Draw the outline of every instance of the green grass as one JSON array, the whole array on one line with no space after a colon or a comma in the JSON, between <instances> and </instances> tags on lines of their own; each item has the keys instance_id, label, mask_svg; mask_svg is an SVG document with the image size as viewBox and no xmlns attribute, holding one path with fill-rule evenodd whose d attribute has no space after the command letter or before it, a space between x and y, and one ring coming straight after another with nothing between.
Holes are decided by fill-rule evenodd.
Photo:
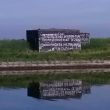
<instances>
[{"instance_id":1,"label":"green grass","mask_svg":"<svg viewBox=\"0 0 110 110\"><path fill-rule=\"evenodd\" d=\"M82 46L82 50L81 51L65 52L53 52L43 53L39 53L36 51L32 51L29 47L28 43L24 40L1 40L0 43L0 61L20 61L18 60L27 61L32 61L45 60L49 61L50 60L92 60L97 59L106 60L110 60L110 38L103 38L95 39L97 38L92 38L90 42L91 42L91 43L85 46Z\"/></svg>"},{"instance_id":2,"label":"green grass","mask_svg":"<svg viewBox=\"0 0 110 110\"><path fill-rule=\"evenodd\" d=\"M68 73L59 74L51 73L46 74L34 75L23 75L19 76L21 75L17 76L16 75L10 76L0 76L0 87L27 87L30 82L34 81L38 82L36 81L45 81L56 80L71 79L76 79L83 80L83 81L88 83L92 85L99 84L110 84L110 72L106 73L83 73L85 74L77 73L76 74L74 73L75 74L70 73L66 74Z\"/></svg>"},{"instance_id":3,"label":"green grass","mask_svg":"<svg viewBox=\"0 0 110 110\"><path fill-rule=\"evenodd\" d=\"M26 51L28 49L28 45L26 41L24 40L1 40L0 43L0 52L13 52Z\"/></svg>"},{"instance_id":4,"label":"green grass","mask_svg":"<svg viewBox=\"0 0 110 110\"><path fill-rule=\"evenodd\" d=\"M98 39L92 38L91 41L91 43L85 46L83 46L81 51L69 52L55 52L43 53L39 53L36 51L32 51L29 47L28 43L24 40L1 40L0 43L0 61L29 61L48 60L46 61L55 60L92 60L97 59L106 60L110 60L110 38L102 38ZM95 74L91 73L80 74L82 73L76 74L49 74L49 73L45 75L34 75L12 76L0 76L0 86L17 87L27 87L29 82L34 81L54 80L71 79L81 79L91 84L104 84L104 83L108 84L109 83L110 85L110 73L99 73Z\"/></svg>"},{"instance_id":5,"label":"green grass","mask_svg":"<svg viewBox=\"0 0 110 110\"><path fill-rule=\"evenodd\" d=\"M89 41L92 43L84 46L83 46L82 50L83 49L89 50L88 49L92 50L96 50L96 51L100 50L105 51L106 50L110 50L110 38L93 38Z\"/></svg>"}]
</instances>

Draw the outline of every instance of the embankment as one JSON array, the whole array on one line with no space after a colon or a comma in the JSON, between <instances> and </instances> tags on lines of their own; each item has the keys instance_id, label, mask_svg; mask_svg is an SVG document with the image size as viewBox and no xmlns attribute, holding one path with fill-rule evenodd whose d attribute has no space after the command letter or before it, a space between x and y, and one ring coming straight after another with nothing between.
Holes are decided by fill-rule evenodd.
<instances>
[{"instance_id":1,"label":"embankment","mask_svg":"<svg viewBox=\"0 0 110 110\"><path fill-rule=\"evenodd\" d=\"M23 72L28 71L44 71L42 72L49 71L61 71L59 70L66 71L75 71L79 70L80 72L83 71L91 71L89 70L94 71L103 71L104 69L104 72L108 71L106 72L110 71L110 62L109 60L105 60L101 61L102 60L87 61L81 60L83 61L47 61L49 62L45 61L41 61L29 62L24 62L20 61L16 62L0 62L0 73L3 73L5 71L13 71L11 72L18 71L18 72L25 71Z\"/></svg>"}]
</instances>

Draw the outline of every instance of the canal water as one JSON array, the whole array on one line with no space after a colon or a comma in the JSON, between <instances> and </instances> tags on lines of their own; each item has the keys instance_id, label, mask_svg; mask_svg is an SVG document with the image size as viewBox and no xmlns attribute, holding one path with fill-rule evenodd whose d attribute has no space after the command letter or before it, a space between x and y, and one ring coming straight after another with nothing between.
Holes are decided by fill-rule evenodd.
<instances>
[{"instance_id":1,"label":"canal water","mask_svg":"<svg viewBox=\"0 0 110 110\"><path fill-rule=\"evenodd\" d=\"M96 85L84 84L80 81L76 81L72 80L67 84L68 81L60 82L48 82L38 83L32 82L29 86L28 88L7 88L1 87L0 90L0 110L110 110L110 85Z\"/></svg>"}]
</instances>

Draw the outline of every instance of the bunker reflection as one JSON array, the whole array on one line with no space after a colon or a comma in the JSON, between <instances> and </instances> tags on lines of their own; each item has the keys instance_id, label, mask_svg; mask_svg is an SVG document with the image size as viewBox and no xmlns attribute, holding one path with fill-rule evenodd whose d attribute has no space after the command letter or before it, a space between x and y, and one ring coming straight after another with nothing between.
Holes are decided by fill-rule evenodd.
<instances>
[{"instance_id":1,"label":"bunker reflection","mask_svg":"<svg viewBox=\"0 0 110 110\"><path fill-rule=\"evenodd\" d=\"M28 87L27 92L28 96L33 97L40 99L44 99L48 100L55 99L62 99L75 98L79 98L79 99L81 98L83 94L90 94L91 90L90 89L90 85L87 84L80 80L65 80L61 81L54 81L38 82L31 82Z\"/></svg>"}]
</instances>

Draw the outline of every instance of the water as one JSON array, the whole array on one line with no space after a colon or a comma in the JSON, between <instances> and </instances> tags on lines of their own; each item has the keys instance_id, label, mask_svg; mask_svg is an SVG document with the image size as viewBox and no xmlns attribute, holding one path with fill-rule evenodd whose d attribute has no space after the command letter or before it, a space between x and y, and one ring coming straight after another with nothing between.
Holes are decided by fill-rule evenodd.
<instances>
[{"instance_id":1,"label":"water","mask_svg":"<svg viewBox=\"0 0 110 110\"><path fill-rule=\"evenodd\" d=\"M42 98L36 98L29 96L28 95L28 89L26 88L1 88L0 91L0 110L110 110L110 85L102 85L98 86L87 86L90 87L89 92L85 91L87 92L80 93L83 94L79 97L61 98L61 97L54 99L55 98L54 96L53 100L49 100L44 97ZM79 93L78 91L77 93Z\"/></svg>"}]
</instances>

